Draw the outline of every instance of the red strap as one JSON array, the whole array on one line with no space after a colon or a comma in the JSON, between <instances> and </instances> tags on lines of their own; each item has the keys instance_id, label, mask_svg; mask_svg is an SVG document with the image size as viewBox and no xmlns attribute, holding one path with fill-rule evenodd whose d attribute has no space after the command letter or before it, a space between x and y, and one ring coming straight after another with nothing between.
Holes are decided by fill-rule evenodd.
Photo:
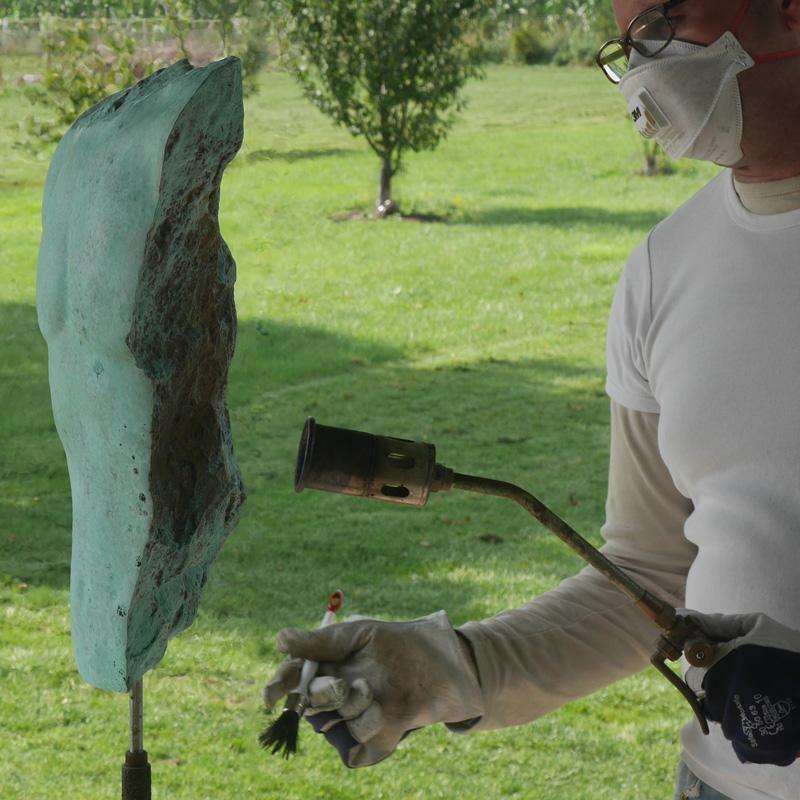
<instances>
[{"instance_id":1,"label":"red strap","mask_svg":"<svg viewBox=\"0 0 800 800\"><path fill-rule=\"evenodd\" d=\"M755 56L751 56L756 63L762 63L776 61L794 57L800 56L800 49L790 49L783 51Z\"/></svg>"},{"instance_id":2,"label":"red strap","mask_svg":"<svg viewBox=\"0 0 800 800\"><path fill-rule=\"evenodd\" d=\"M798 49L792 49L761 55L751 55L755 63L763 63L777 61L800 56L800 48ZM752 0L743 0L736 18L730 30L735 34L742 23Z\"/></svg>"},{"instance_id":3,"label":"red strap","mask_svg":"<svg viewBox=\"0 0 800 800\"><path fill-rule=\"evenodd\" d=\"M733 24L730 29L732 33L736 34L743 21L746 14L749 8L751 0L743 0L736 18Z\"/></svg>"}]
</instances>

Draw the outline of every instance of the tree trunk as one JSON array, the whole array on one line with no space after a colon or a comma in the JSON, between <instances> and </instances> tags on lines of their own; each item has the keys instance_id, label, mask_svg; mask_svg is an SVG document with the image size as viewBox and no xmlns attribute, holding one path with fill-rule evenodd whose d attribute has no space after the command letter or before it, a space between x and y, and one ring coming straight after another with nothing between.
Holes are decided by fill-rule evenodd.
<instances>
[{"instance_id":1,"label":"tree trunk","mask_svg":"<svg viewBox=\"0 0 800 800\"><path fill-rule=\"evenodd\" d=\"M394 172L390 158L383 158L382 163L380 179L380 191L376 210L376 214L379 218L383 218L391 214L397 213L399 209L392 199L391 192L391 182Z\"/></svg>"}]
</instances>

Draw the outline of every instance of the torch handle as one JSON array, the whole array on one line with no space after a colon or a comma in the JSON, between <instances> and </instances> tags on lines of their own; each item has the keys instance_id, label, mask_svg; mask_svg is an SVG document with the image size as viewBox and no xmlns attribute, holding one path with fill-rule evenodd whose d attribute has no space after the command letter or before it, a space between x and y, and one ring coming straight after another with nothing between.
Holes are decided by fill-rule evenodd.
<instances>
[{"instance_id":1,"label":"torch handle","mask_svg":"<svg viewBox=\"0 0 800 800\"><path fill-rule=\"evenodd\" d=\"M629 575L612 562L562 519L537 498L525 490L511 483L486 478L454 473L452 489L504 497L515 501L577 553L581 558L599 571L635 602L638 607L657 625L664 630L669 630L673 625L676 614L674 607L649 592Z\"/></svg>"},{"instance_id":2,"label":"torch handle","mask_svg":"<svg viewBox=\"0 0 800 800\"><path fill-rule=\"evenodd\" d=\"M713 644L705 640L702 634L690 620L679 616L673 606L649 592L629 575L612 562L537 498L522 488L506 482L455 473L437 463L435 472L441 479L433 490L457 489L507 498L515 501L564 542L584 560L595 568L636 603L638 608L663 631L650 663L679 690L690 705L704 734L709 732L708 724L702 707L690 687L665 665L665 660L676 660L683 654L693 666L707 666L713 658Z\"/></svg>"}]
</instances>

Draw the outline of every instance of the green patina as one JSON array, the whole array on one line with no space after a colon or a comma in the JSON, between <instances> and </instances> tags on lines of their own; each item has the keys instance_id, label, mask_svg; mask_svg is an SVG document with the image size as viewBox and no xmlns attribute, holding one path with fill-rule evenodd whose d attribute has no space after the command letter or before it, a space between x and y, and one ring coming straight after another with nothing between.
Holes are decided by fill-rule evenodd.
<instances>
[{"instance_id":1,"label":"green patina","mask_svg":"<svg viewBox=\"0 0 800 800\"><path fill-rule=\"evenodd\" d=\"M194 618L208 570L235 523L245 496L232 448L226 386L237 331L233 294L236 267L218 227L219 191L223 170L241 146L243 127L240 62L232 57L195 70L184 60L99 103L74 122L55 152L45 185L37 293L40 328L48 344L51 393L56 424L67 456L73 501L71 604L73 644L81 676L96 686L123 692L163 657L169 637L186 628Z\"/></svg>"}]
</instances>

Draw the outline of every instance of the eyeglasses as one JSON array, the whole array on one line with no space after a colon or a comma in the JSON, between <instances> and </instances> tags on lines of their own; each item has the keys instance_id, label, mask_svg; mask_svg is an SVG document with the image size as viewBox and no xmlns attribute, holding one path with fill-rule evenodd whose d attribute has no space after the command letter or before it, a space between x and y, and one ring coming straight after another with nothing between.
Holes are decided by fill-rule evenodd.
<instances>
[{"instance_id":1,"label":"eyeglasses","mask_svg":"<svg viewBox=\"0 0 800 800\"><path fill-rule=\"evenodd\" d=\"M647 58L653 57L664 50L674 38L676 34L674 23L668 12L686 0L669 0L665 3L643 11L632 19L624 36L612 39L603 44L596 57L596 62L607 78L614 84L619 84L629 68L629 56L632 49Z\"/></svg>"}]
</instances>

